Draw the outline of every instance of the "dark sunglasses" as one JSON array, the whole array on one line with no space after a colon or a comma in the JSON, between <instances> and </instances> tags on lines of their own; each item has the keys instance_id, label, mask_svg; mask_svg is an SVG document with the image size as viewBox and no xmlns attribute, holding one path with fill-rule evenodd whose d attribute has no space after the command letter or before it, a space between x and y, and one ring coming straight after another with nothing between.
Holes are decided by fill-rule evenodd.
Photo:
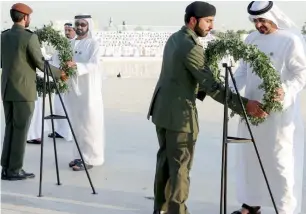
<instances>
[{"instance_id":1,"label":"dark sunglasses","mask_svg":"<svg viewBox=\"0 0 306 214\"><path fill-rule=\"evenodd\" d=\"M88 25L84 23L80 23L76 22L75 25L76 27L81 26L82 27L86 27Z\"/></svg>"}]
</instances>

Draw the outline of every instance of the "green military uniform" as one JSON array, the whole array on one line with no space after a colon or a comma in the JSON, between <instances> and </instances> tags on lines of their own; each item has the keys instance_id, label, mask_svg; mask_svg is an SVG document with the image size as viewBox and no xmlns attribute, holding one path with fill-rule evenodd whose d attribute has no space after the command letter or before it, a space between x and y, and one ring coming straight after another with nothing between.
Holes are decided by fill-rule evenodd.
<instances>
[{"instance_id":1,"label":"green military uniform","mask_svg":"<svg viewBox=\"0 0 306 214\"><path fill-rule=\"evenodd\" d=\"M18 24L14 24L11 29L1 33L1 64L2 68L1 83L1 93L3 102L5 117L5 133L1 161L2 169L6 170L8 176L11 174L17 173L22 169L27 135L32 116L34 109L34 103L37 98L36 83L36 68L43 71L44 69L44 63L43 56L41 52L40 44L37 35ZM62 75L60 70L52 66L51 65L51 70L57 79Z\"/></svg>"},{"instance_id":2,"label":"green military uniform","mask_svg":"<svg viewBox=\"0 0 306 214\"><path fill-rule=\"evenodd\" d=\"M160 148L157 154L157 160L155 181L154 188L155 199L154 210L167 210L169 214L184 214L188 213L185 203L188 197L189 189L189 172L191 168L194 154L194 148L199 130L198 119L196 104L196 99L200 94L203 100L205 96L204 92L220 103L224 103L224 87L216 83L210 70L204 67L204 54L203 47L199 44L197 35L191 30L184 26L181 30L173 34L168 40L165 47L163 58L162 68L158 82L154 92L149 111L148 120L152 115L152 120L156 127L157 134ZM237 112L241 112L242 109L237 95L229 92L229 107ZM247 102L246 98L242 98L245 106ZM202 88L201 94L198 88Z\"/></svg>"}]
</instances>

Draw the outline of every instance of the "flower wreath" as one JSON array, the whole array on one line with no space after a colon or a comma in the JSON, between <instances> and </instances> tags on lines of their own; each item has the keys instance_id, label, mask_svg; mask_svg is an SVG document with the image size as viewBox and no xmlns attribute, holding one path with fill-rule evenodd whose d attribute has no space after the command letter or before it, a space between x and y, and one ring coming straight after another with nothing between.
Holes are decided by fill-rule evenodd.
<instances>
[{"instance_id":1,"label":"flower wreath","mask_svg":"<svg viewBox=\"0 0 306 214\"><path fill-rule=\"evenodd\" d=\"M248 45L243 42L240 38L234 37L225 37L209 42L205 51L205 58L206 62L209 66L213 73L216 80L224 84L224 81L220 78L220 74L219 63L224 57L228 56L232 56L235 61L237 61L241 59L245 62L249 63L252 68L252 72L256 74L263 81L258 88L264 90L262 105L263 110L268 113L273 112L282 111L282 105L279 101L274 101L275 91L281 87L281 82L279 73L275 70L269 58L254 45ZM260 118L248 116L249 121L253 125L257 125L265 121L265 118ZM235 116L235 112L232 112L231 116ZM244 115L239 115L242 117Z\"/></svg>"},{"instance_id":2,"label":"flower wreath","mask_svg":"<svg viewBox=\"0 0 306 214\"><path fill-rule=\"evenodd\" d=\"M52 26L52 22L51 24L40 29L37 29L34 31L38 36L40 43L44 42L48 44L53 46L58 53L58 57L60 62L60 69L64 71L69 79L71 77L76 74L76 70L73 68L68 68L65 62L70 61L71 61L73 56L73 52L70 43L70 41L65 37L60 34L60 31L56 31ZM46 86L46 92L47 94L49 90L52 93L56 93L56 86L58 87L59 91L59 93L64 93L68 91L69 89L68 83L60 79L55 80L55 82L51 81L50 82L50 89L47 83ZM41 77L37 75L37 88L38 96L42 96L43 92L44 78ZM52 79L50 76L50 80Z\"/></svg>"}]
</instances>

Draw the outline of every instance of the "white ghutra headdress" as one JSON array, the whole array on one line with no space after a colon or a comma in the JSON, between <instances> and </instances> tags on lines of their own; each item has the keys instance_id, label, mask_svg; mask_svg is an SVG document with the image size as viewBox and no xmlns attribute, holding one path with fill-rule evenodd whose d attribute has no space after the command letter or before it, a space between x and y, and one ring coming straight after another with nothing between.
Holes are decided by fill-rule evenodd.
<instances>
[{"instance_id":1,"label":"white ghutra headdress","mask_svg":"<svg viewBox=\"0 0 306 214\"><path fill-rule=\"evenodd\" d=\"M263 18L271 21L276 25L278 29L288 30L295 34L296 35L301 39L304 46L305 52L306 54L306 45L305 40L299 29L295 23L277 7L273 1L252 1L248 6L249 20L254 23L254 19Z\"/></svg>"}]
</instances>

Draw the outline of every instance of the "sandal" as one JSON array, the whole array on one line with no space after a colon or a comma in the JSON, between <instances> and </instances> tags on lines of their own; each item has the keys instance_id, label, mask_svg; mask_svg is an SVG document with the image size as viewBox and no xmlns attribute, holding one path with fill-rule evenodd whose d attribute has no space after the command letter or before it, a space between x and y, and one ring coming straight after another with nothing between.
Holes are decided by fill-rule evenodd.
<instances>
[{"instance_id":1,"label":"sandal","mask_svg":"<svg viewBox=\"0 0 306 214\"><path fill-rule=\"evenodd\" d=\"M56 132L54 132L55 136L55 138L64 138ZM53 133L51 133L47 136L50 138L53 138Z\"/></svg>"},{"instance_id":2,"label":"sandal","mask_svg":"<svg viewBox=\"0 0 306 214\"><path fill-rule=\"evenodd\" d=\"M77 163L72 167L73 171L81 171L85 170L85 167L82 161L77 161L79 162L75 162ZM93 165L91 165L85 164L87 169L89 169L93 168Z\"/></svg>"},{"instance_id":3,"label":"sandal","mask_svg":"<svg viewBox=\"0 0 306 214\"><path fill-rule=\"evenodd\" d=\"M69 163L69 167L73 167L74 166L79 162L81 162L81 159L76 159L74 160Z\"/></svg>"},{"instance_id":4,"label":"sandal","mask_svg":"<svg viewBox=\"0 0 306 214\"><path fill-rule=\"evenodd\" d=\"M260 208L262 207L258 206L252 207L246 204L243 204L242 207L243 208L247 210L248 210L248 214L261 214ZM235 211L231 214L242 214L241 210L237 210L239 211Z\"/></svg>"}]
</instances>

